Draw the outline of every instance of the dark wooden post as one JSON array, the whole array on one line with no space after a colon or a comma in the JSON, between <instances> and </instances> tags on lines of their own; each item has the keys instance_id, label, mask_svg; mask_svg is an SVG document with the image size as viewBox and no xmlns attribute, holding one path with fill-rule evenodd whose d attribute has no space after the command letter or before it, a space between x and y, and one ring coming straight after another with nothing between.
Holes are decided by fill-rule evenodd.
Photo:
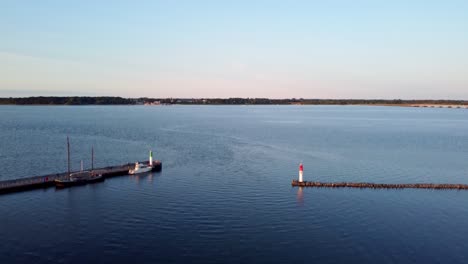
<instances>
[{"instance_id":1,"label":"dark wooden post","mask_svg":"<svg viewBox=\"0 0 468 264\"><path fill-rule=\"evenodd\" d=\"M94 168L94 147L92 147L92 160L91 162L92 168L91 168L93 172Z\"/></svg>"},{"instance_id":2,"label":"dark wooden post","mask_svg":"<svg viewBox=\"0 0 468 264\"><path fill-rule=\"evenodd\" d=\"M67 161L68 165L68 177L70 177L70 147L69 138L67 135L67 157L68 163Z\"/></svg>"}]
</instances>

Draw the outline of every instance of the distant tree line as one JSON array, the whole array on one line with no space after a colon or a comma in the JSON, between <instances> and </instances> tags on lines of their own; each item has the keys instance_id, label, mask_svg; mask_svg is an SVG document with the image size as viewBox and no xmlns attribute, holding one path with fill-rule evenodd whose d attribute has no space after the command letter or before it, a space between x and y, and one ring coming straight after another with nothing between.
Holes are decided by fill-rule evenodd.
<instances>
[{"instance_id":1,"label":"distant tree line","mask_svg":"<svg viewBox=\"0 0 468 264\"><path fill-rule=\"evenodd\" d=\"M0 98L0 104L7 105L132 105L149 103L172 104L201 105L289 105L293 104L314 105L409 105L413 104L458 105L468 105L468 101L464 100L403 100L397 99L393 100L375 99L305 99L301 98L283 99L253 98L162 98L133 98L111 97L44 97L7 98Z\"/></svg>"},{"instance_id":2,"label":"distant tree line","mask_svg":"<svg viewBox=\"0 0 468 264\"><path fill-rule=\"evenodd\" d=\"M290 104L296 102L301 102L295 99L279 99L257 98L209 98L205 99L201 98L194 99L194 98L190 99L172 98L164 98L160 99L151 99L151 101L158 101L163 104L196 104L225 105L259 105L282 104Z\"/></svg>"},{"instance_id":3,"label":"distant tree line","mask_svg":"<svg viewBox=\"0 0 468 264\"><path fill-rule=\"evenodd\" d=\"M122 105L135 104L137 100L133 99L129 99L118 97L44 97L39 97L13 98L0 98L0 104L23 105Z\"/></svg>"},{"instance_id":4,"label":"distant tree line","mask_svg":"<svg viewBox=\"0 0 468 264\"><path fill-rule=\"evenodd\" d=\"M464 105L468 104L468 101L464 100L409 100L393 99L389 100L383 99L306 99L302 98L282 99L254 98L195 98L188 99L178 98L162 98L158 99L152 98L141 98L137 100L144 100L144 102L159 102L162 104L194 104L223 105L286 105L293 104L316 105L396 105L419 104L438 104L442 105L446 104L459 105Z\"/></svg>"},{"instance_id":5,"label":"distant tree line","mask_svg":"<svg viewBox=\"0 0 468 264\"><path fill-rule=\"evenodd\" d=\"M422 104L432 104L445 105L443 104L452 105L464 105L468 104L468 101L464 100L408 100L394 99L390 100L382 99L301 99L301 103L305 104L326 105L399 105Z\"/></svg>"}]
</instances>

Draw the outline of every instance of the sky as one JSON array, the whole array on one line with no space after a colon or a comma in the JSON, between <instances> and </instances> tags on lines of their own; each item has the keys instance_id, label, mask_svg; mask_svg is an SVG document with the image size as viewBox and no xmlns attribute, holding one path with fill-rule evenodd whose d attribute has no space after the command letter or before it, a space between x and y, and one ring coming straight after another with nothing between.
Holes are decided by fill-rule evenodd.
<instances>
[{"instance_id":1,"label":"sky","mask_svg":"<svg viewBox=\"0 0 468 264\"><path fill-rule=\"evenodd\" d=\"M96 96L206 98L225 97L300 98L468 99L468 1L464 0L335 0L321 1L229 0L105 1L0 0L0 97L51 96Z\"/></svg>"}]
</instances>

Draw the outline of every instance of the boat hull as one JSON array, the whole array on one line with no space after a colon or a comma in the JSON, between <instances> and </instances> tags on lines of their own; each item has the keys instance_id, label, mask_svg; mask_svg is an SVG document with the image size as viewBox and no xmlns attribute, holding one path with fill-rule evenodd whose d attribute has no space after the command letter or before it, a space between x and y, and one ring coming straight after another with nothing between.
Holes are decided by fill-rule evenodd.
<instances>
[{"instance_id":1,"label":"boat hull","mask_svg":"<svg viewBox=\"0 0 468 264\"><path fill-rule=\"evenodd\" d=\"M90 179L87 180L88 183L90 183L103 182L105 179L105 177L100 175L98 176L91 177Z\"/></svg>"},{"instance_id":2,"label":"boat hull","mask_svg":"<svg viewBox=\"0 0 468 264\"><path fill-rule=\"evenodd\" d=\"M66 188L74 186L86 185L88 183L84 180L79 180L75 181L69 180L55 180L55 186L58 188Z\"/></svg>"},{"instance_id":3,"label":"boat hull","mask_svg":"<svg viewBox=\"0 0 468 264\"><path fill-rule=\"evenodd\" d=\"M148 166L148 162L142 164L146 166L144 168L140 168L136 170L134 169L129 170L128 174L133 175L142 173L153 172L158 172L162 170L162 163L159 161L155 161L154 163L153 161L152 167Z\"/></svg>"},{"instance_id":4,"label":"boat hull","mask_svg":"<svg viewBox=\"0 0 468 264\"><path fill-rule=\"evenodd\" d=\"M58 179L54 181L57 188L65 188L75 186L85 185L91 183L101 182L105 180L105 179L102 175L98 175L96 176L92 176L88 178L76 179Z\"/></svg>"},{"instance_id":5,"label":"boat hull","mask_svg":"<svg viewBox=\"0 0 468 264\"><path fill-rule=\"evenodd\" d=\"M131 175L140 174L150 172L154 169L151 167L144 167L146 168L141 168L137 170L129 170L129 174Z\"/></svg>"}]
</instances>

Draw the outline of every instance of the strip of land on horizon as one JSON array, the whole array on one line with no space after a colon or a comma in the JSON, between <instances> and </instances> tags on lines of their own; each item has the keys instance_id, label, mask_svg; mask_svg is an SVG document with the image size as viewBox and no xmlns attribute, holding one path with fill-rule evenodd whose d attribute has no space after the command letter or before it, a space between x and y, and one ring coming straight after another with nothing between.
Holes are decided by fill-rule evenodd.
<instances>
[{"instance_id":1,"label":"strip of land on horizon","mask_svg":"<svg viewBox=\"0 0 468 264\"><path fill-rule=\"evenodd\" d=\"M301 98L283 99L253 98L157 98L140 98L104 97L71 96L65 97L42 96L36 97L18 97L0 98L0 105L173 105L177 104L184 105L360 105L383 106L417 107L440 108L468 108L468 100L422 100L380 99L305 99Z\"/></svg>"}]
</instances>

